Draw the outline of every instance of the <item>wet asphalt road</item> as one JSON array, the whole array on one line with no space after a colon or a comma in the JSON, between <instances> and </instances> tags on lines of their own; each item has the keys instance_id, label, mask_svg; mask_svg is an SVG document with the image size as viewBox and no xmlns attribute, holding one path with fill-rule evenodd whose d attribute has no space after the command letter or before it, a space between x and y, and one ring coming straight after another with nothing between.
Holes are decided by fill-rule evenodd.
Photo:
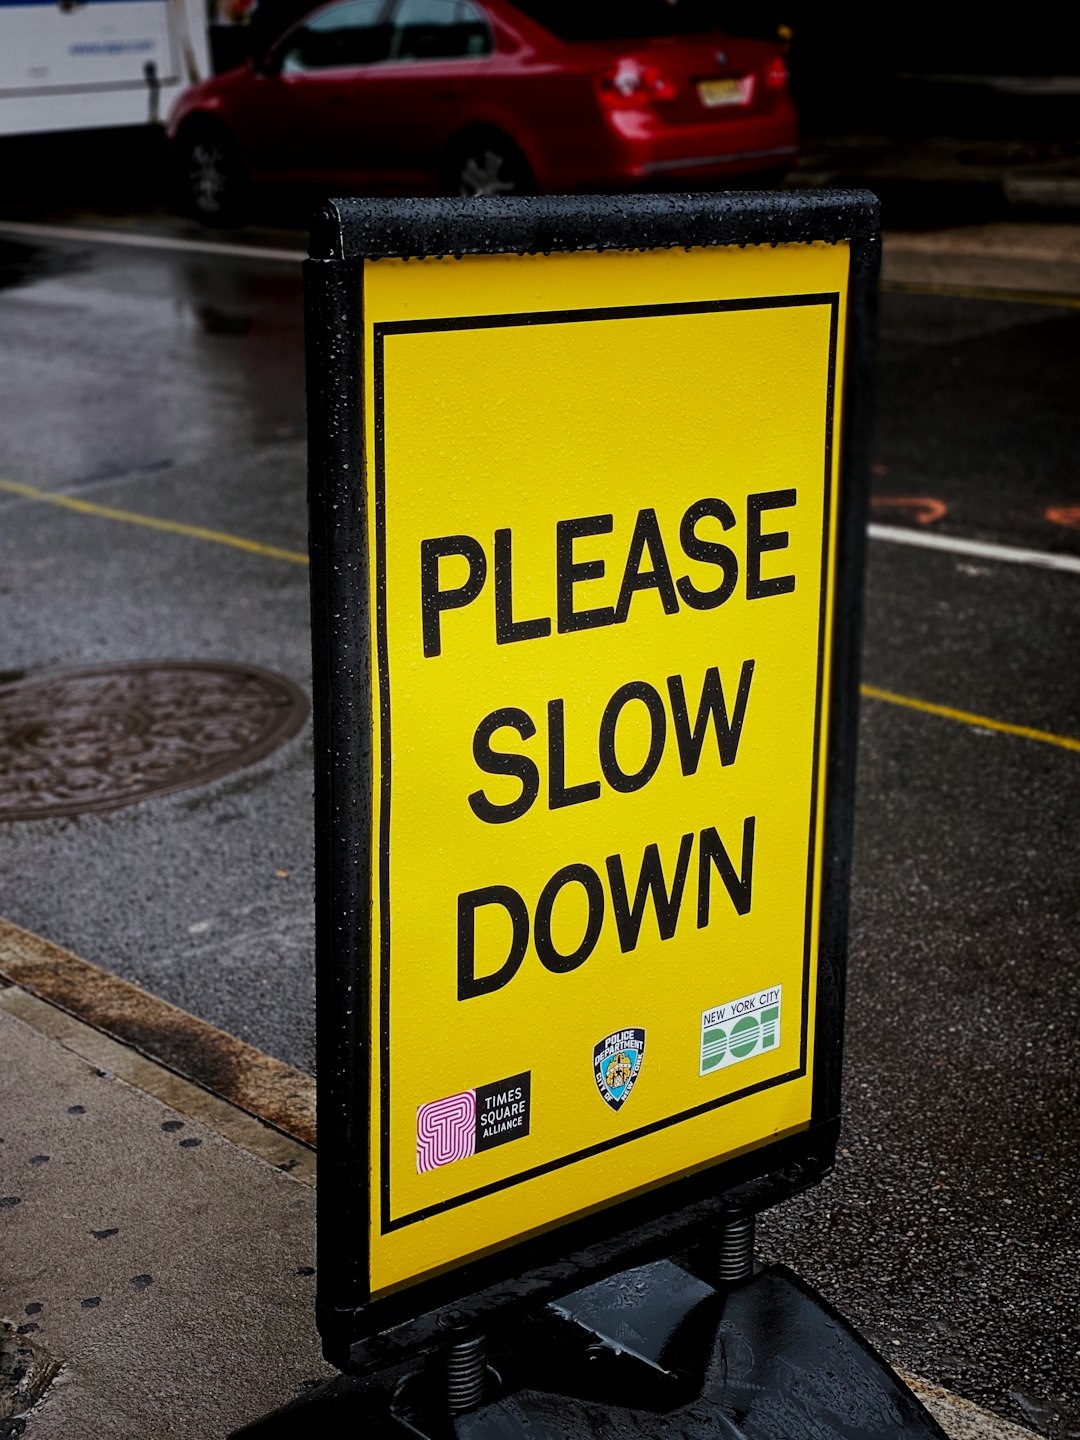
<instances>
[{"instance_id":1,"label":"wet asphalt road","mask_svg":"<svg viewBox=\"0 0 1080 1440\"><path fill-rule=\"evenodd\" d=\"M761 1254L787 1260L853 1320L891 1360L1057 1437L1080 1436L1078 1149L1080 753L867 699L862 717L849 1002L844 1151L833 1179L762 1222ZM0 478L302 552L306 545L299 267L286 263L0 237ZM1 913L297 1065L311 1066L311 744L308 730L253 768L205 787L107 814L4 826ZM884 298L875 492L882 501L926 497L945 504L936 531L1080 555L1080 531L1049 521L1045 510L1079 505L1080 310L894 293ZM0 669L9 677L108 661L191 658L255 662L310 686L304 565L0 494ZM1080 576L874 541L870 558L864 678L872 686L1062 736L1080 738ZM914 525L906 508L881 504L876 520Z\"/></svg>"}]
</instances>

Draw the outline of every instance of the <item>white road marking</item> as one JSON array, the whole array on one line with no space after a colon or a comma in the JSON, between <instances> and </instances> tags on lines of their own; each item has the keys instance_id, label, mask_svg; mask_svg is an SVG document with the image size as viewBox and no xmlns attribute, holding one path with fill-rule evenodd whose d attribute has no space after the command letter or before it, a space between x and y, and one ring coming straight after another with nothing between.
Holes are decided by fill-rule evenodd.
<instances>
[{"instance_id":1,"label":"white road marking","mask_svg":"<svg viewBox=\"0 0 1080 1440\"><path fill-rule=\"evenodd\" d=\"M931 533L873 523L868 526L868 533L871 539L927 548L954 554L1027 565L1080 574L1080 557Z\"/></svg>"},{"instance_id":2,"label":"white road marking","mask_svg":"<svg viewBox=\"0 0 1080 1440\"><path fill-rule=\"evenodd\" d=\"M181 239L138 232L33 223L1 220L0 233L36 239L83 242L186 253L203 254L278 261L300 262L306 258L305 251L299 250L238 244L197 239Z\"/></svg>"}]
</instances>

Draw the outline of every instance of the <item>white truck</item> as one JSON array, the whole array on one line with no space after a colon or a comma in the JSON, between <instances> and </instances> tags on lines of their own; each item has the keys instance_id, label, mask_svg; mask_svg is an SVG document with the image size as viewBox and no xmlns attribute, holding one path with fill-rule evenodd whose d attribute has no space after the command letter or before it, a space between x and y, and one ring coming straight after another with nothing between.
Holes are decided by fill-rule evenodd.
<instances>
[{"instance_id":1,"label":"white truck","mask_svg":"<svg viewBox=\"0 0 1080 1440\"><path fill-rule=\"evenodd\" d=\"M137 125L162 120L180 89L210 73L206 0L0 0L0 136Z\"/></svg>"}]
</instances>

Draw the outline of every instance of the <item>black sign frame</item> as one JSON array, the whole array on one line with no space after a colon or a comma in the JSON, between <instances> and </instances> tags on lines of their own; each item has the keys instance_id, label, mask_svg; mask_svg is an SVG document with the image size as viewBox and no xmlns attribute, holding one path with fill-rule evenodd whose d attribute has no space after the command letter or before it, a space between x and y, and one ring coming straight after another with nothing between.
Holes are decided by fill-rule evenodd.
<instances>
[{"instance_id":1,"label":"black sign frame","mask_svg":"<svg viewBox=\"0 0 1080 1440\"><path fill-rule=\"evenodd\" d=\"M435 1347L463 1325L481 1328L507 1307L542 1303L631 1265L670 1253L725 1217L760 1210L818 1182L832 1167L838 1132L872 386L880 241L877 198L861 190L649 196L332 202L316 216L305 271L315 763L317 1044L319 1153L317 1318L327 1358L344 1372L363 1373ZM838 501L840 511L834 613L812 1116L809 1129L546 1232L372 1300L367 1273L369 1084L371 924L370 843L373 797L370 628L363 399L362 284L364 261L390 257L773 244L848 242L850 255Z\"/></svg>"}]
</instances>

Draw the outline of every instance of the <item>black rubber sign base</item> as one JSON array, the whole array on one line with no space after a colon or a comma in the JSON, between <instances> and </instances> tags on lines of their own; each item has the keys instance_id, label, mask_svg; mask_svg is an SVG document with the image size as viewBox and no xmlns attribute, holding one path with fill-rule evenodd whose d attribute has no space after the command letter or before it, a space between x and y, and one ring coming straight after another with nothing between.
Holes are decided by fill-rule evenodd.
<instances>
[{"instance_id":1,"label":"black rubber sign base","mask_svg":"<svg viewBox=\"0 0 1080 1440\"><path fill-rule=\"evenodd\" d=\"M469 1413L451 1419L438 1404L444 1388L436 1359L411 1372L396 1371L369 1381L336 1380L300 1404L234 1434L233 1440L269 1440L289 1436L425 1437L429 1440L491 1440L528 1435L529 1440L577 1440L588 1435L638 1440L664 1435L686 1440L944 1440L944 1433L885 1363L845 1321L783 1266L764 1269L740 1286L717 1292L681 1264L663 1261L621 1274L563 1298L505 1330L489 1350L488 1400Z\"/></svg>"}]
</instances>

